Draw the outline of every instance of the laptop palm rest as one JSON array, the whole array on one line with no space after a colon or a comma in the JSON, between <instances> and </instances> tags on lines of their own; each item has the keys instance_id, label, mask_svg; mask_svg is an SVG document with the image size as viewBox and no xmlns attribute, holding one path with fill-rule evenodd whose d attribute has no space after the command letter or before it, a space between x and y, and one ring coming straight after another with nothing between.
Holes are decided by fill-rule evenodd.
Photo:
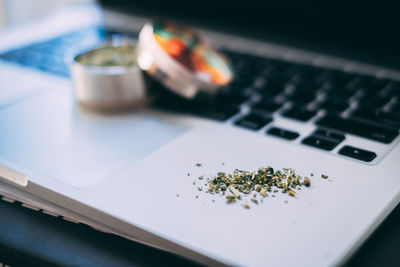
<instances>
[{"instance_id":1,"label":"laptop palm rest","mask_svg":"<svg viewBox=\"0 0 400 267\"><path fill-rule=\"evenodd\" d=\"M148 154L185 132L190 127L161 121L156 116L143 112L137 113L104 115L87 112L78 108L69 94L58 92L50 92L29 98L0 111L0 158L32 170L38 173L57 179L76 188L90 188L124 168L133 164Z\"/></svg>"}]
</instances>

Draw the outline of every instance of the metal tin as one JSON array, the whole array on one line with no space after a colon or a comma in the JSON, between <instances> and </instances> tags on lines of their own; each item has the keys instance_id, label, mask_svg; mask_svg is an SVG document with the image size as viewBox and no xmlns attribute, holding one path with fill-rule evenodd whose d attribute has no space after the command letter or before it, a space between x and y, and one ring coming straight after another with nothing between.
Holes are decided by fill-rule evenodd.
<instances>
[{"instance_id":1,"label":"metal tin","mask_svg":"<svg viewBox=\"0 0 400 267\"><path fill-rule=\"evenodd\" d=\"M138 66L169 89L182 96L190 99L195 97L199 92L214 93L231 81L233 77L233 73L229 63L223 56L213 49L198 36L192 29L176 25L172 23L155 23L151 24L146 24L141 31L139 37L139 45Z\"/></svg>"},{"instance_id":2,"label":"metal tin","mask_svg":"<svg viewBox=\"0 0 400 267\"><path fill-rule=\"evenodd\" d=\"M76 56L70 68L72 78L75 89L75 95L78 102L83 106L98 110L109 111L128 109L141 105L147 101L146 88L142 70L135 64L132 66L101 66L86 64L82 64L79 59L87 53L95 51L91 50Z\"/></svg>"}]
</instances>

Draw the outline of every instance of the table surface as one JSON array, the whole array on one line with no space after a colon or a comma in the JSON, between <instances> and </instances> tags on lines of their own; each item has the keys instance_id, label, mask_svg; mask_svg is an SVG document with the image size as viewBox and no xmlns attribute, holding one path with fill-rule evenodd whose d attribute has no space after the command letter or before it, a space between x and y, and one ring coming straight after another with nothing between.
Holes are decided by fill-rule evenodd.
<instances>
[{"instance_id":1,"label":"table surface","mask_svg":"<svg viewBox=\"0 0 400 267\"><path fill-rule=\"evenodd\" d=\"M77 224L63 220L59 217L55 217L25 208L19 202L11 203L0 201L0 263L16 266L50 266L54 265L93 266L161 266L197 266L197 264L175 255L139 244L111 234L102 233L82 224ZM345 266L361 266L365 267L372 266L399 266L400 258L399 248L400 242L400 204L395 209L376 231L348 262Z\"/></svg>"}]
</instances>

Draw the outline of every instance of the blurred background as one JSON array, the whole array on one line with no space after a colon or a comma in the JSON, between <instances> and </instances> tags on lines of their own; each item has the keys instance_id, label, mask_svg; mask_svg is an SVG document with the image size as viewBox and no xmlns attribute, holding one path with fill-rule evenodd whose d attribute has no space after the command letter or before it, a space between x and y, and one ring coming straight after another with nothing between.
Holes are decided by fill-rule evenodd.
<instances>
[{"instance_id":1,"label":"blurred background","mask_svg":"<svg viewBox=\"0 0 400 267\"><path fill-rule=\"evenodd\" d=\"M0 29L6 26L11 26L37 19L55 9L59 8L64 5L74 3L94 2L94 0L29 0L0 0Z\"/></svg>"}]
</instances>

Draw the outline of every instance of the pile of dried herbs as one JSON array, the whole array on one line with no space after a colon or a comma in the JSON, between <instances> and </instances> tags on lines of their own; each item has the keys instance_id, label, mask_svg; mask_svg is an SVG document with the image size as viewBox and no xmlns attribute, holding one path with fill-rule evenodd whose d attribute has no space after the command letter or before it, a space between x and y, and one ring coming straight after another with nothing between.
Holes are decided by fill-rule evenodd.
<instances>
[{"instance_id":1,"label":"pile of dried herbs","mask_svg":"<svg viewBox=\"0 0 400 267\"><path fill-rule=\"evenodd\" d=\"M129 45L123 46L105 46L89 51L78 56L76 59L80 64L89 65L103 67L117 66L128 67L136 66L137 64L136 60L137 56L137 50L135 46Z\"/></svg>"},{"instance_id":2,"label":"pile of dried herbs","mask_svg":"<svg viewBox=\"0 0 400 267\"><path fill-rule=\"evenodd\" d=\"M261 197L260 201L271 193L274 197L273 193L282 192L292 197L296 196L296 191L301 189L303 186L308 187L311 185L311 179L308 177L303 177L295 173L293 169L289 168L285 168L276 171L271 167L264 167L252 172L237 169L232 173L219 172L216 176L208 178L207 186L209 187L206 193L224 195L228 204L241 200L244 195L252 195L251 201L256 204L258 204L257 196ZM243 207L247 209L251 207L244 203ZM197 179L203 180L205 176L201 176ZM200 186L197 190L201 191L203 190Z\"/></svg>"}]
</instances>

